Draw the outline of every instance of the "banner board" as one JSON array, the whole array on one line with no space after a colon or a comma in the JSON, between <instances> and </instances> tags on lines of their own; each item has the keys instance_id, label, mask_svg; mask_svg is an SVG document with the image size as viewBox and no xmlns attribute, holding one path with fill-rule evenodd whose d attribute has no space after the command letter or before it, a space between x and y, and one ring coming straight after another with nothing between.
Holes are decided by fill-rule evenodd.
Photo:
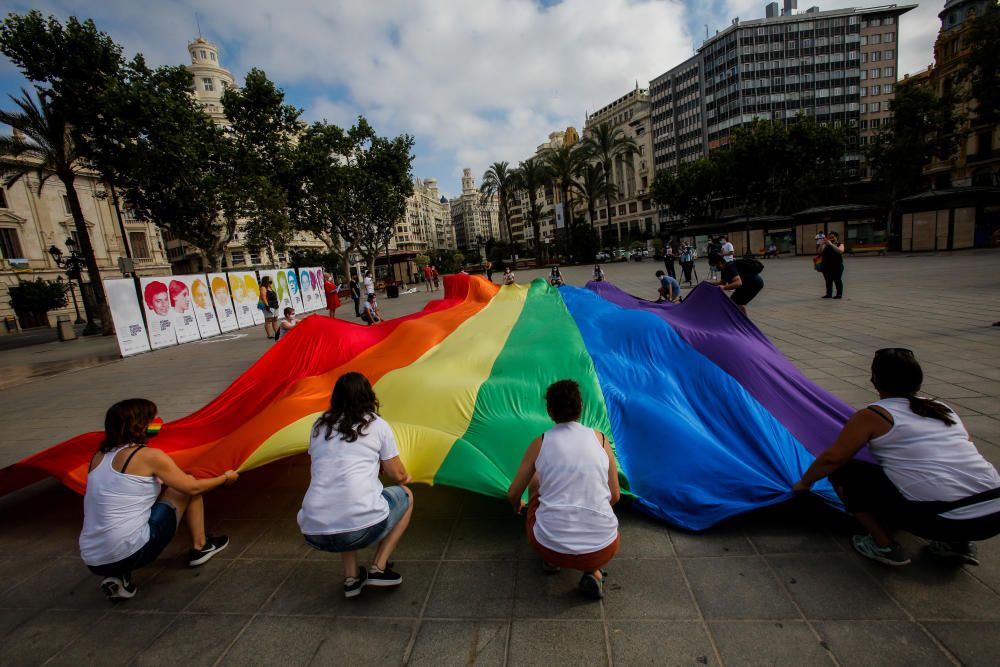
<instances>
[{"instance_id":1,"label":"banner board","mask_svg":"<svg viewBox=\"0 0 1000 667\"><path fill-rule=\"evenodd\" d=\"M302 313L306 311L302 300L301 288L297 270L289 268L284 270L288 284L290 305L295 309L297 313Z\"/></svg>"},{"instance_id":2,"label":"banner board","mask_svg":"<svg viewBox=\"0 0 1000 667\"><path fill-rule=\"evenodd\" d=\"M141 277L140 283L142 299L148 330L149 339L152 349L159 349L178 344L172 316L168 283L171 278L165 277Z\"/></svg>"},{"instance_id":3,"label":"banner board","mask_svg":"<svg viewBox=\"0 0 1000 667\"><path fill-rule=\"evenodd\" d=\"M247 294L246 283L244 279L246 272L231 272L227 274L236 316L239 327L244 328L254 326L253 310L256 310L257 294Z\"/></svg>"},{"instance_id":4,"label":"banner board","mask_svg":"<svg viewBox=\"0 0 1000 667\"><path fill-rule=\"evenodd\" d=\"M315 281L317 292L319 296L318 301L316 305L316 309L326 309L326 298L324 286L324 272L322 268L314 268L312 271L312 275Z\"/></svg>"},{"instance_id":5,"label":"banner board","mask_svg":"<svg viewBox=\"0 0 1000 667\"><path fill-rule=\"evenodd\" d=\"M226 274L222 273L210 273L208 277L210 289L220 328L222 332L228 332L240 328L232 301Z\"/></svg>"},{"instance_id":6,"label":"banner board","mask_svg":"<svg viewBox=\"0 0 1000 667\"><path fill-rule=\"evenodd\" d=\"M205 275L176 276L176 280L183 280L189 287L198 328L203 339L221 334L219 323L213 306L208 286L208 280Z\"/></svg>"},{"instance_id":7,"label":"banner board","mask_svg":"<svg viewBox=\"0 0 1000 667\"><path fill-rule=\"evenodd\" d=\"M125 357L151 350L133 279L108 279L103 281L115 329L121 355Z\"/></svg>"},{"instance_id":8,"label":"banner board","mask_svg":"<svg viewBox=\"0 0 1000 667\"><path fill-rule=\"evenodd\" d=\"M299 272L299 280L301 297L303 302L303 311L308 312L325 308L326 303L322 277L322 269L316 268L302 268Z\"/></svg>"},{"instance_id":9,"label":"banner board","mask_svg":"<svg viewBox=\"0 0 1000 667\"><path fill-rule=\"evenodd\" d=\"M168 287L173 325L178 343L185 343L199 340L201 336L196 319L196 315L193 305L189 280L184 280L185 276L172 276L169 280ZM195 276L187 276L188 279Z\"/></svg>"},{"instance_id":10,"label":"banner board","mask_svg":"<svg viewBox=\"0 0 1000 667\"><path fill-rule=\"evenodd\" d=\"M260 287L257 278L256 272L252 271L242 273L247 297L247 302L250 306L253 317L254 323L258 325L262 325L265 319L263 311L256 306L260 300Z\"/></svg>"}]
</instances>

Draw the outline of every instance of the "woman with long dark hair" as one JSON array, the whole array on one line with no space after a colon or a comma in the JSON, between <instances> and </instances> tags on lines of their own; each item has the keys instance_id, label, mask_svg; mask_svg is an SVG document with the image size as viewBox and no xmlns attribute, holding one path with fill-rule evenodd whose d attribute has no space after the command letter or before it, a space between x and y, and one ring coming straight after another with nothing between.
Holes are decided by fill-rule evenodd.
<instances>
[{"instance_id":1,"label":"woman with long dark hair","mask_svg":"<svg viewBox=\"0 0 1000 667\"><path fill-rule=\"evenodd\" d=\"M378 414L379 403L367 378L360 373L350 372L341 376L334 387L329 408L314 424L310 438L311 480L297 518L306 542L315 549L342 554L345 597L357 597L365 586L389 587L401 584L403 578L392 569L388 560L409 523L413 506L412 492L404 485L411 480L400 458L393 430ZM358 568L357 551L375 543L379 543L369 568ZM384 488L379 479L380 470L399 485Z\"/></svg>"},{"instance_id":2,"label":"woman with long dark hair","mask_svg":"<svg viewBox=\"0 0 1000 667\"><path fill-rule=\"evenodd\" d=\"M200 566L229 545L226 536L207 537L205 533L203 493L222 485L236 481L238 474L230 469L220 476L206 479L196 479L182 471L165 452L147 445L149 437L157 432L162 422L157 419L157 405L145 399L129 399L115 404L106 412L104 441L91 459L84 502L84 520L79 542L83 562L96 574L103 576L101 588L109 599L126 599L135 596L136 588L131 579L132 571L153 562L172 540L182 516L187 518L193 546L189 556L189 566Z\"/></svg>"},{"instance_id":3,"label":"woman with long dark hair","mask_svg":"<svg viewBox=\"0 0 1000 667\"><path fill-rule=\"evenodd\" d=\"M889 565L904 565L911 562L901 547L890 535L889 527L897 527L930 540L930 553L962 563L978 565L975 543L1000 534L1000 477L993 465L986 461L976 448L957 414L945 404L918 395L924 375L912 352L900 347L877 350L872 365L872 381L881 399L852 415L831 448L819 456L792 489L806 492L816 481L829 476L837 493L869 534L853 536L854 547L861 555ZM852 458L867 444L878 465L859 461Z\"/></svg>"}]
</instances>

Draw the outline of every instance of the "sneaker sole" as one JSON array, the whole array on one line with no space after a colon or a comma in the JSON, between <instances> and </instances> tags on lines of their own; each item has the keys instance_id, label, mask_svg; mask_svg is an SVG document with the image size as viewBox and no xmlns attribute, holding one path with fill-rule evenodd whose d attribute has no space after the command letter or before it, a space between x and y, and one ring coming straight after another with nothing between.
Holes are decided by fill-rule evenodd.
<instances>
[{"instance_id":1,"label":"sneaker sole","mask_svg":"<svg viewBox=\"0 0 1000 667\"><path fill-rule=\"evenodd\" d=\"M392 581L384 581L369 579L366 584L367 586L380 587L393 587L401 585L402 581L402 577L400 579Z\"/></svg>"},{"instance_id":2,"label":"sneaker sole","mask_svg":"<svg viewBox=\"0 0 1000 667\"><path fill-rule=\"evenodd\" d=\"M599 600L603 598L603 590L601 584L595 579L589 578L584 580L580 583L579 588L585 595L595 600Z\"/></svg>"},{"instance_id":3,"label":"sneaker sole","mask_svg":"<svg viewBox=\"0 0 1000 667\"><path fill-rule=\"evenodd\" d=\"M344 591L344 598L351 598L356 597L360 595L365 585L362 585L356 589L349 591Z\"/></svg>"},{"instance_id":4,"label":"sneaker sole","mask_svg":"<svg viewBox=\"0 0 1000 667\"><path fill-rule=\"evenodd\" d=\"M130 599L135 596L136 590L129 592L122 586L116 582L111 581L101 584L101 589L109 600Z\"/></svg>"},{"instance_id":5,"label":"sneaker sole","mask_svg":"<svg viewBox=\"0 0 1000 667\"><path fill-rule=\"evenodd\" d=\"M204 564L213 557L228 547L229 543L227 542L226 544L209 552L204 554L197 559L189 561L189 566L194 567Z\"/></svg>"},{"instance_id":6,"label":"sneaker sole","mask_svg":"<svg viewBox=\"0 0 1000 667\"><path fill-rule=\"evenodd\" d=\"M855 550L858 554L864 557L889 566L895 567L907 565L911 563L911 559L908 558L904 561L898 561L871 554L861 552L856 549Z\"/></svg>"}]
</instances>

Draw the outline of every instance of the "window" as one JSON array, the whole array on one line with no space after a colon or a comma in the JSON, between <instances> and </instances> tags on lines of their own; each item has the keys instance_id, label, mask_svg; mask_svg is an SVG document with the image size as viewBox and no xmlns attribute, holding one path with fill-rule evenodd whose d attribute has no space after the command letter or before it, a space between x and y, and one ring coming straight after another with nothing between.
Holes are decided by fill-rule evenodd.
<instances>
[{"instance_id":1,"label":"window","mask_svg":"<svg viewBox=\"0 0 1000 667\"><path fill-rule=\"evenodd\" d=\"M245 256L244 252L240 251L232 251L231 253L233 266L239 266L245 264Z\"/></svg>"},{"instance_id":2,"label":"window","mask_svg":"<svg viewBox=\"0 0 1000 667\"><path fill-rule=\"evenodd\" d=\"M879 27L881 24L881 20L878 18L874 18L870 20L869 25L872 27Z\"/></svg>"},{"instance_id":3,"label":"window","mask_svg":"<svg viewBox=\"0 0 1000 667\"><path fill-rule=\"evenodd\" d=\"M210 52L210 58L213 62L216 61L216 56L214 52Z\"/></svg>"},{"instance_id":4,"label":"window","mask_svg":"<svg viewBox=\"0 0 1000 667\"><path fill-rule=\"evenodd\" d=\"M8 208L8 205L6 199L5 191L0 187L0 208Z\"/></svg>"},{"instance_id":5,"label":"window","mask_svg":"<svg viewBox=\"0 0 1000 667\"><path fill-rule=\"evenodd\" d=\"M881 103L879 102L874 102L870 104L870 110L872 113L879 112L881 109Z\"/></svg>"},{"instance_id":6,"label":"window","mask_svg":"<svg viewBox=\"0 0 1000 667\"><path fill-rule=\"evenodd\" d=\"M881 77L881 71L878 67L874 69L870 70L870 78L872 79L876 79Z\"/></svg>"},{"instance_id":7,"label":"window","mask_svg":"<svg viewBox=\"0 0 1000 667\"><path fill-rule=\"evenodd\" d=\"M874 62L879 62L881 59L881 53L877 51L872 53L871 54L871 61Z\"/></svg>"},{"instance_id":8,"label":"window","mask_svg":"<svg viewBox=\"0 0 1000 667\"><path fill-rule=\"evenodd\" d=\"M894 23L894 17L889 17L883 18L883 24L886 25L893 25Z\"/></svg>"},{"instance_id":9,"label":"window","mask_svg":"<svg viewBox=\"0 0 1000 667\"><path fill-rule=\"evenodd\" d=\"M129 244L131 248L133 256L138 259L150 259L151 255L145 232L135 231L129 233Z\"/></svg>"},{"instance_id":10,"label":"window","mask_svg":"<svg viewBox=\"0 0 1000 667\"><path fill-rule=\"evenodd\" d=\"M868 79L868 75L867 70L861 70L859 73L859 79L863 81Z\"/></svg>"},{"instance_id":11,"label":"window","mask_svg":"<svg viewBox=\"0 0 1000 667\"><path fill-rule=\"evenodd\" d=\"M863 103L861 104L860 105L860 113L867 113L868 111L868 104L864 103Z\"/></svg>"},{"instance_id":12,"label":"window","mask_svg":"<svg viewBox=\"0 0 1000 667\"><path fill-rule=\"evenodd\" d=\"M875 45L877 45L881 43L881 35L876 34L871 36L870 37L869 43Z\"/></svg>"},{"instance_id":13,"label":"window","mask_svg":"<svg viewBox=\"0 0 1000 667\"><path fill-rule=\"evenodd\" d=\"M19 259L24 257L16 229L10 228L0 228L0 256L9 259Z\"/></svg>"},{"instance_id":14,"label":"window","mask_svg":"<svg viewBox=\"0 0 1000 667\"><path fill-rule=\"evenodd\" d=\"M861 63L863 64L867 64L869 60L869 54L867 53L862 53L861 56Z\"/></svg>"},{"instance_id":15,"label":"window","mask_svg":"<svg viewBox=\"0 0 1000 667\"><path fill-rule=\"evenodd\" d=\"M895 56L894 50L887 50L883 52L883 60L892 60Z\"/></svg>"},{"instance_id":16,"label":"window","mask_svg":"<svg viewBox=\"0 0 1000 667\"><path fill-rule=\"evenodd\" d=\"M893 90L893 84L884 84L882 87L882 94L886 95L891 94L892 94Z\"/></svg>"},{"instance_id":17,"label":"window","mask_svg":"<svg viewBox=\"0 0 1000 667\"><path fill-rule=\"evenodd\" d=\"M64 194L62 197L64 207L64 211L67 215L71 215L72 213L70 202L68 195Z\"/></svg>"},{"instance_id":18,"label":"window","mask_svg":"<svg viewBox=\"0 0 1000 667\"><path fill-rule=\"evenodd\" d=\"M213 79L207 77L202 79L204 91L209 92L214 91L214 86Z\"/></svg>"},{"instance_id":19,"label":"window","mask_svg":"<svg viewBox=\"0 0 1000 667\"><path fill-rule=\"evenodd\" d=\"M860 44L863 46L868 44L868 38L865 34L860 37Z\"/></svg>"},{"instance_id":20,"label":"window","mask_svg":"<svg viewBox=\"0 0 1000 667\"><path fill-rule=\"evenodd\" d=\"M894 33L885 33L883 36L883 41L886 43L890 43L894 41Z\"/></svg>"},{"instance_id":21,"label":"window","mask_svg":"<svg viewBox=\"0 0 1000 667\"><path fill-rule=\"evenodd\" d=\"M887 67L883 69L884 73L884 76L888 77L892 77L895 75L893 67Z\"/></svg>"}]
</instances>

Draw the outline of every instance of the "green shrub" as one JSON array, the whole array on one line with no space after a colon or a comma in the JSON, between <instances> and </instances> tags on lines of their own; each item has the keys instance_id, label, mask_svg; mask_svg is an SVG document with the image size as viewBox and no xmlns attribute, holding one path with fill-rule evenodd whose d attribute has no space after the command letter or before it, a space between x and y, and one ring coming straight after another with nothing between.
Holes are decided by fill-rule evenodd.
<instances>
[{"instance_id":1,"label":"green shrub","mask_svg":"<svg viewBox=\"0 0 1000 667\"><path fill-rule=\"evenodd\" d=\"M11 305L14 310L26 313L44 314L50 311L67 306L67 285L59 281L49 281L37 278L33 281L22 281L15 285L9 287Z\"/></svg>"}]
</instances>

